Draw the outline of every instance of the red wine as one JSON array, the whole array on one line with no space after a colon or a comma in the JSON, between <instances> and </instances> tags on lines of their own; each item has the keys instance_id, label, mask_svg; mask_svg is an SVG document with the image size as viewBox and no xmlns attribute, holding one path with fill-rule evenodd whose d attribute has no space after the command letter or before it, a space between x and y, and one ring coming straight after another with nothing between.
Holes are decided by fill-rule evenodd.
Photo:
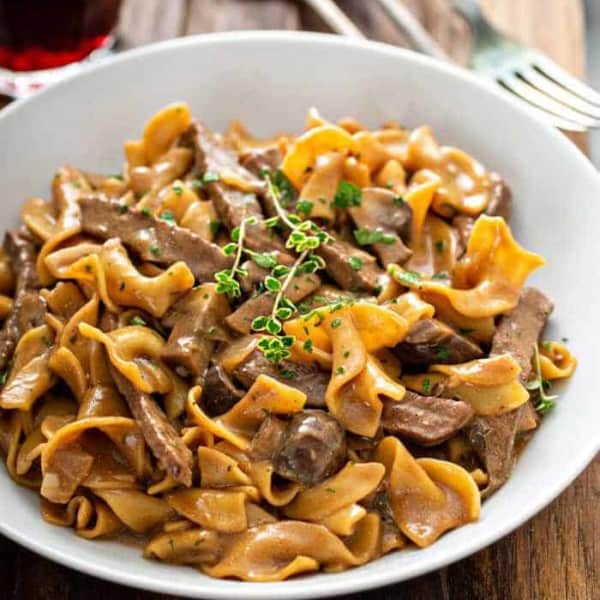
<instances>
[{"instance_id":1,"label":"red wine","mask_svg":"<svg viewBox=\"0 0 600 600\"><path fill-rule=\"evenodd\" d=\"M15 71L30 71L58 67L81 60L108 42L117 23L121 0L0 0L0 67Z\"/></svg>"}]
</instances>

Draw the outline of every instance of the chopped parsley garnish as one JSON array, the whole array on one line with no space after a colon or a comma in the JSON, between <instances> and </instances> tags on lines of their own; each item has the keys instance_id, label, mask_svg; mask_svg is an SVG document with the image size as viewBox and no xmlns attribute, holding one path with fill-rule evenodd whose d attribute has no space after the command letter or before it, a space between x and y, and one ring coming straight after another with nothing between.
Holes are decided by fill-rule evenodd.
<instances>
[{"instance_id":1,"label":"chopped parsley garnish","mask_svg":"<svg viewBox=\"0 0 600 600\"><path fill-rule=\"evenodd\" d=\"M403 205L405 202L404 197L400 195L399 195L394 198L394 204L398 205L399 206Z\"/></svg>"},{"instance_id":2,"label":"chopped parsley garnish","mask_svg":"<svg viewBox=\"0 0 600 600\"><path fill-rule=\"evenodd\" d=\"M292 370L287 369L283 369L279 371L280 376L285 379L292 379L296 377L296 372Z\"/></svg>"},{"instance_id":3,"label":"chopped parsley garnish","mask_svg":"<svg viewBox=\"0 0 600 600\"><path fill-rule=\"evenodd\" d=\"M314 352L313 351L313 343L311 339L308 339L304 341L302 348L306 351L310 353Z\"/></svg>"},{"instance_id":4,"label":"chopped parsley garnish","mask_svg":"<svg viewBox=\"0 0 600 600\"><path fill-rule=\"evenodd\" d=\"M118 180L123 181L123 176L121 173L117 173L109 176L109 178Z\"/></svg>"},{"instance_id":5,"label":"chopped parsley garnish","mask_svg":"<svg viewBox=\"0 0 600 600\"><path fill-rule=\"evenodd\" d=\"M313 202L306 200L299 200L296 205L296 212L305 216L310 216L313 208Z\"/></svg>"},{"instance_id":6,"label":"chopped parsley garnish","mask_svg":"<svg viewBox=\"0 0 600 600\"><path fill-rule=\"evenodd\" d=\"M397 241L397 237L394 235L386 233L380 229L371 230L364 228L354 230L353 235L358 244L362 246L369 245L377 243L392 244Z\"/></svg>"},{"instance_id":7,"label":"chopped parsley garnish","mask_svg":"<svg viewBox=\"0 0 600 600\"><path fill-rule=\"evenodd\" d=\"M174 185L173 184L172 189L178 197L181 197L183 194L183 187L180 185Z\"/></svg>"},{"instance_id":8,"label":"chopped parsley garnish","mask_svg":"<svg viewBox=\"0 0 600 600\"><path fill-rule=\"evenodd\" d=\"M556 395L549 395L545 392L551 388L551 382L542 377L539 352L537 342L534 346L534 378L529 380L526 384L526 388L531 391L538 390L539 396L539 401L535 407L537 411L543 414L552 409L555 405L555 401L559 397Z\"/></svg>"},{"instance_id":9,"label":"chopped parsley garnish","mask_svg":"<svg viewBox=\"0 0 600 600\"><path fill-rule=\"evenodd\" d=\"M353 206L360 206L362 197L362 193L360 188L354 184L345 180L341 180L336 193L332 204L339 208L345 208Z\"/></svg>"},{"instance_id":10,"label":"chopped parsley garnish","mask_svg":"<svg viewBox=\"0 0 600 600\"><path fill-rule=\"evenodd\" d=\"M129 205L124 203L118 206L118 213L121 214L121 215L126 213L129 209Z\"/></svg>"},{"instance_id":11,"label":"chopped parsley garnish","mask_svg":"<svg viewBox=\"0 0 600 600\"><path fill-rule=\"evenodd\" d=\"M202 177L202 184L206 184L219 181L220 177L219 173L212 171L206 171Z\"/></svg>"},{"instance_id":12,"label":"chopped parsley garnish","mask_svg":"<svg viewBox=\"0 0 600 600\"><path fill-rule=\"evenodd\" d=\"M449 273L445 271L441 271L433 275L432 278L434 280L442 280L449 279L450 277Z\"/></svg>"},{"instance_id":13,"label":"chopped parsley garnish","mask_svg":"<svg viewBox=\"0 0 600 600\"><path fill-rule=\"evenodd\" d=\"M152 216L153 214L150 208L146 207L143 207L141 210L142 214L146 216Z\"/></svg>"},{"instance_id":14,"label":"chopped parsley garnish","mask_svg":"<svg viewBox=\"0 0 600 600\"><path fill-rule=\"evenodd\" d=\"M130 323L131 325L138 326L146 326L147 324L145 320L139 316L137 315L136 315L131 318Z\"/></svg>"},{"instance_id":15,"label":"chopped parsley garnish","mask_svg":"<svg viewBox=\"0 0 600 600\"><path fill-rule=\"evenodd\" d=\"M353 270L358 271L362 268L363 264L363 262L361 258L355 256L351 256L347 261L349 265Z\"/></svg>"},{"instance_id":16,"label":"chopped parsley garnish","mask_svg":"<svg viewBox=\"0 0 600 600\"><path fill-rule=\"evenodd\" d=\"M569 338L565 337L562 337L561 340L562 343L565 344L569 342Z\"/></svg>"},{"instance_id":17,"label":"chopped parsley garnish","mask_svg":"<svg viewBox=\"0 0 600 600\"><path fill-rule=\"evenodd\" d=\"M150 252L155 256L157 256L158 255L160 250L159 249L158 245L155 243L154 243L150 245Z\"/></svg>"},{"instance_id":18,"label":"chopped parsley garnish","mask_svg":"<svg viewBox=\"0 0 600 600\"><path fill-rule=\"evenodd\" d=\"M1 371L0 374L0 386L2 386L5 384L8 377L8 369Z\"/></svg>"},{"instance_id":19,"label":"chopped parsley garnish","mask_svg":"<svg viewBox=\"0 0 600 600\"><path fill-rule=\"evenodd\" d=\"M348 350L344 351L343 356L344 358L348 358L350 354L350 352L351 351Z\"/></svg>"},{"instance_id":20,"label":"chopped parsley garnish","mask_svg":"<svg viewBox=\"0 0 600 600\"><path fill-rule=\"evenodd\" d=\"M475 328L467 327L463 327L459 328L459 333L461 333L463 335L468 335L474 332L475 330Z\"/></svg>"},{"instance_id":21,"label":"chopped parsley garnish","mask_svg":"<svg viewBox=\"0 0 600 600\"><path fill-rule=\"evenodd\" d=\"M407 270L407 271L394 272L395 279L408 287L412 286L417 285L421 282L422 277L420 273L413 271Z\"/></svg>"},{"instance_id":22,"label":"chopped parsley garnish","mask_svg":"<svg viewBox=\"0 0 600 600\"><path fill-rule=\"evenodd\" d=\"M325 491L329 493L336 493L336 490L332 488L328 487L324 489L326 490Z\"/></svg>"},{"instance_id":23,"label":"chopped parsley garnish","mask_svg":"<svg viewBox=\"0 0 600 600\"><path fill-rule=\"evenodd\" d=\"M209 229L212 235L215 237L219 230L221 225L221 221L217 219L218 220L211 220L209 223Z\"/></svg>"},{"instance_id":24,"label":"chopped parsley garnish","mask_svg":"<svg viewBox=\"0 0 600 600\"><path fill-rule=\"evenodd\" d=\"M422 389L425 394L429 394L431 390L431 380L428 378L423 380L421 385Z\"/></svg>"},{"instance_id":25,"label":"chopped parsley garnish","mask_svg":"<svg viewBox=\"0 0 600 600\"><path fill-rule=\"evenodd\" d=\"M444 346L441 346L438 350L436 354L437 358L441 360L446 360L449 358L450 354L449 350Z\"/></svg>"},{"instance_id":26,"label":"chopped parsley garnish","mask_svg":"<svg viewBox=\"0 0 600 600\"><path fill-rule=\"evenodd\" d=\"M340 366L336 368L335 374L339 376L343 375L345 372L345 368L344 366Z\"/></svg>"},{"instance_id":27,"label":"chopped parsley garnish","mask_svg":"<svg viewBox=\"0 0 600 600\"><path fill-rule=\"evenodd\" d=\"M550 352L552 349L552 342L548 340L545 340L541 342L541 346L546 352Z\"/></svg>"},{"instance_id":28,"label":"chopped parsley garnish","mask_svg":"<svg viewBox=\"0 0 600 600\"><path fill-rule=\"evenodd\" d=\"M331 321L331 328L334 329L335 329L341 326L342 322L341 319L337 318Z\"/></svg>"},{"instance_id":29,"label":"chopped parsley garnish","mask_svg":"<svg viewBox=\"0 0 600 600\"><path fill-rule=\"evenodd\" d=\"M173 212L169 210L164 210L161 215L161 219L162 219L172 224L175 224L175 216Z\"/></svg>"},{"instance_id":30,"label":"chopped parsley garnish","mask_svg":"<svg viewBox=\"0 0 600 600\"><path fill-rule=\"evenodd\" d=\"M437 240L434 245L437 252L441 254L443 253L445 248L445 244L443 240Z\"/></svg>"},{"instance_id":31,"label":"chopped parsley garnish","mask_svg":"<svg viewBox=\"0 0 600 600\"><path fill-rule=\"evenodd\" d=\"M285 209L294 198L294 189L291 183L283 172L279 169L270 174L270 180L275 191L279 195L278 200ZM266 176L269 176L268 171Z\"/></svg>"}]
</instances>

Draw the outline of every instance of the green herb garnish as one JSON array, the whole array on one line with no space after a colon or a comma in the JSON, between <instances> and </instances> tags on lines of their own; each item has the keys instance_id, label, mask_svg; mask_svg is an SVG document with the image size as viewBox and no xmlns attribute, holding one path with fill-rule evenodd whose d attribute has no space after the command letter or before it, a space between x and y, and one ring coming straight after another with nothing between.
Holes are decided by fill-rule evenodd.
<instances>
[{"instance_id":1,"label":"green herb garnish","mask_svg":"<svg viewBox=\"0 0 600 600\"><path fill-rule=\"evenodd\" d=\"M422 387L422 389L425 394L429 394L431 390L431 382L429 378L423 380L421 385Z\"/></svg>"},{"instance_id":2,"label":"green herb garnish","mask_svg":"<svg viewBox=\"0 0 600 600\"><path fill-rule=\"evenodd\" d=\"M345 208L355 206L360 206L362 197L362 193L360 188L351 182L342 179L340 182L332 204L339 208Z\"/></svg>"},{"instance_id":3,"label":"green herb garnish","mask_svg":"<svg viewBox=\"0 0 600 600\"><path fill-rule=\"evenodd\" d=\"M205 184L216 182L220 181L220 174L214 171L206 171L202 177L202 183Z\"/></svg>"},{"instance_id":4,"label":"green herb garnish","mask_svg":"<svg viewBox=\"0 0 600 600\"><path fill-rule=\"evenodd\" d=\"M307 217L311 214L313 207L313 202L306 200L301 200L296 203L296 212L303 215Z\"/></svg>"},{"instance_id":5,"label":"green herb garnish","mask_svg":"<svg viewBox=\"0 0 600 600\"><path fill-rule=\"evenodd\" d=\"M292 370L287 369L283 369L279 371L279 375L284 379L294 379L296 376L296 372Z\"/></svg>"},{"instance_id":6,"label":"green herb garnish","mask_svg":"<svg viewBox=\"0 0 600 600\"><path fill-rule=\"evenodd\" d=\"M221 221L219 220L211 220L209 223L209 229L214 238L214 236L216 236L219 230L221 225Z\"/></svg>"},{"instance_id":7,"label":"green herb garnish","mask_svg":"<svg viewBox=\"0 0 600 600\"><path fill-rule=\"evenodd\" d=\"M131 325L138 326L146 326L147 324L145 320L139 316L137 315L136 315L131 318L130 323Z\"/></svg>"},{"instance_id":8,"label":"green herb garnish","mask_svg":"<svg viewBox=\"0 0 600 600\"><path fill-rule=\"evenodd\" d=\"M544 414L551 410L555 405L555 400L558 400L558 395L549 395L545 392L551 388L551 383L542 377L539 352L537 342L534 346L534 378L529 380L526 384L526 388L531 391L537 390L539 394L539 401L536 406L536 410L542 414Z\"/></svg>"},{"instance_id":9,"label":"green herb garnish","mask_svg":"<svg viewBox=\"0 0 600 600\"><path fill-rule=\"evenodd\" d=\"M235 228L231 232L231 240L233 241L222 248L223 253L228 256L235 255L234 262L232 268L223 270L215 273L215 279L217 283L216 288L217 293L222 293L233 299L241 296L241 289L237 278L246 276L248 271L240 267L241 258L244 251L244 242L247 225L252 225L257 223L257 218L253 216L242 220L240 226Z\"/></svg>"},{"instance_id":10,"label":"green herb garnish","mask_svg":"<svg viewBox=\"0 0 600 600\"><path fill-rule=\"evenodd\" d=\"M441 346L436 353L437 358L441 360L446 360L449 358L450 354L449 350L444 346Z\"/></svg>"},{"instance_id":11,"label":"green herb garnish","mask_svg":"<svg viewBox=\"0 0 600 600\"><path fill-rule=\"evenodd\" d=\"M395 243L397 239L396 235L386 233L380 229L371 230L364 228L354 230L353 234L356 241L360 246L370 245L378 243L391 244Z\"/></svg>"},{"instance_id":12,"label":"green herb garnish","mask_svg":"<svg viewBox=\"0 0 600 600\"><path fill-rule=\"evenodd\" d=\"M363 262L361 258L355 256L351 256L347 261L349 265L353 270L358 271L362 268L363 264Z\"/></svg>"},{"instance_id":13,"label":"green herb garnish","mask_svg":"<svg viewBox=\"0 0 600 600\"><path fill-rule=\"evenodd\" d=\"M162 219L174 225L176 221L175 216L173 212L169 210L164 210L161 215L161 219Z\"/></svg>"}]
</instances>

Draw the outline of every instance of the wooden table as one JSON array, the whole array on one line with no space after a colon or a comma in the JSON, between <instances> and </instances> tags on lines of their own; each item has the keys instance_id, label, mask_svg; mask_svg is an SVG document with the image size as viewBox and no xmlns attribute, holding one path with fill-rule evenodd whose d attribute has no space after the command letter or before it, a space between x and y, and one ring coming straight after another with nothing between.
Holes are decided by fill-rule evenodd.
<instances>
[{"instance_id":1,"label":"wooden table","mask_svg":"<svg viewBox=\"0 0 600 600\"><path fill-rule=\"evenodd\" d=\"M569 489L530 522L492 546L447 568L415 580L375 591L351 596L350 600L454 600L526 600L592 600L600 597L600 464L598 457ZM121 47L127 48L178 36L211 31L245 29L305 29L327 31L319 19L300 2L289 0L125 0L121 20ZM583 18L580 0L485 0L486 8L495 23L524 42L540 48L576 75L584 75L585 49ZM166 598L160 595L140 592L83 575L39 557L0 536L0 598L19 600L64 600L83 597L89 600L136 598L145 600ZM457 62L464 64L469 53L469 32L464 22L451 12L449 0L405 0L439 42ZM407 45L373 0L342 0L340 4L370 38L400 45ZM587 139L579 135L574 141L585 151Z\"/></svg>"}]
</instances>

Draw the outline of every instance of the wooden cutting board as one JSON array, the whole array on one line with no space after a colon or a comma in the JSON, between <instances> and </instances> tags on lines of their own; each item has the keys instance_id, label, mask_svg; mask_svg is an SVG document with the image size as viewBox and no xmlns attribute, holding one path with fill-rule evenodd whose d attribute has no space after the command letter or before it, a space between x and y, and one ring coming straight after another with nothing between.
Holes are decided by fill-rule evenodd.
<instances>
[{"instance_id":1,"label":"wooden cutting board","mask_svg":"<svg viewBox=\"0 0 600 600\"><path fill-rule=\"evenodd\" d=\"M492 546L452 566L412 581L371 592L350 596L349 600L506 600L592 600L600 597L600 459L596 460L568 490L530 522ZM316 16L298 0L125 0L121 20L121 47L126 48L188 34L233 29L326 29ZM580 0L483 0L486 10L494 23L521 41L541 49L574 74L583 77L585 66L585 46L583 12ZM79 598L120 600L133 597L146 600L166 597L161 595L138 592L80 574L41 558L0 537L0 597L23 600L43 599L60 600ZM460 17L452 13L449 0L406 0L434 37L459 64L466 64L470 44L468 27ZM339 3L369 37L399 45L407 45L373 0L343 0ZM587 137L579 135L575 142L585 151Z\"/></svg>"}]
</instances>

